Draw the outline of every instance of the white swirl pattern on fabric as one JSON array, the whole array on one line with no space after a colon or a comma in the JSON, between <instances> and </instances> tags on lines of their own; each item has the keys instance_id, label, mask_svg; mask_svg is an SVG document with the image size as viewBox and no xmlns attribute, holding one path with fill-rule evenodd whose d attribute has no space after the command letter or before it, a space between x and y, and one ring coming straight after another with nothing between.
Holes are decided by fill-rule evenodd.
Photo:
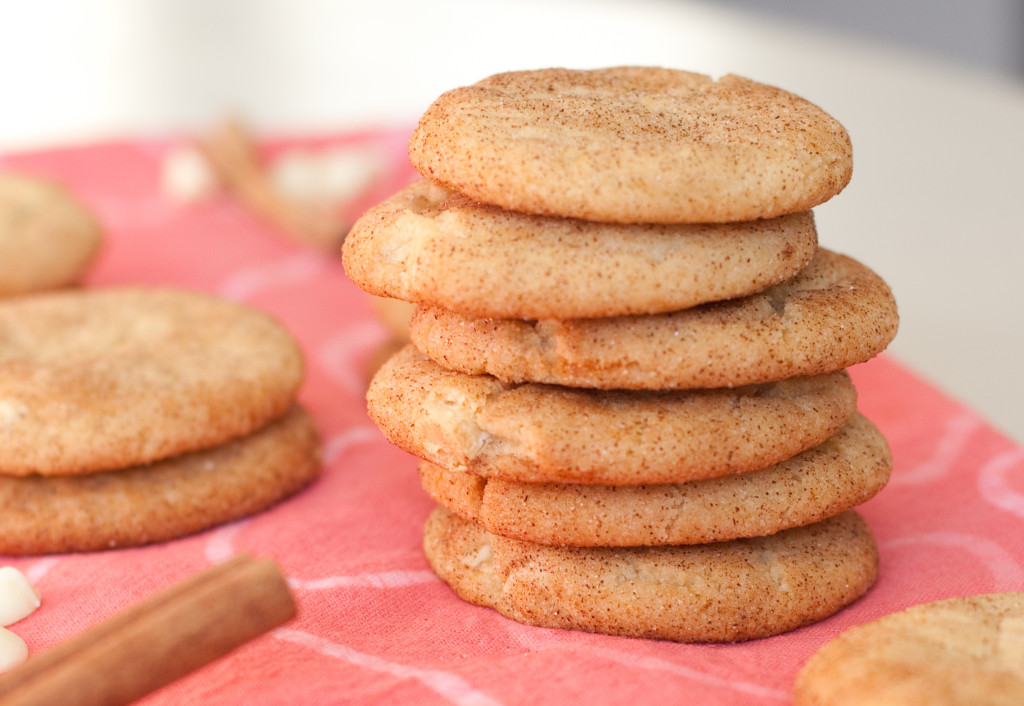
<instances>
[{"instance_id":1,"label":"white swirl pattern on fabric","mask_svg":"<svg viewBox=\"0 0 1024 706\"><path fill-rule=\"evenodd\" d=\"M999 455L985 463L978 473L978 488L981 495L987 502L1000 509L1024 519L1024 493L1016 490L1009 484L1007 477L1011 472L1015 472L1017 478L1024 478L1024 449L1017 448Z\"/></svg>"},{"instance_id":2,"label":"white swirl pattern on fabric","mask_svg":"<svg viewBox=\"0 0 1024 706\"><path fill-rule=\"evenodd\" d=\"M287 628L279 628L271 633L275 638L303 646L326 656L341 660L362 668L391 675L400 679L414 679L444 698L459 706L500 706L501 702L475 689L460 676L445 671L413 667L386 660L374 655L363 653L346 646L303 631Z\"/></svg>"},{"instance_id":3,"label":"white swirl pattern on fabric","mask_svg":"<svg viewBox=\"0 0 1024 706\"><path fill-rule=\"evenodd\" d=\"M986 537L972 534L953 532L929 532L891 539L880 543L880 551L885 551L923 545L936 545L965 551L972 555L985 566L990 573L993 580L993 591L1003 591L1020 590L1024 583L1024 569L1002 545Z\"/></svg>"},{"instance_id":4,"label":"white swirl pattern on fabric","mask_svg":"<svg viewBox=\"0 0 1024 706\"><path fill-rule=\"evenodd\" d=\"M388 443L377 427L367 427L353 427L331 437L325 442L323 455L325 465L331 465L342 455L355 445L366 443Z\"/></svg>"},{"instance_id":5,"label":"white swirl pattern on fabric","mask_svg":"<svg viewBox=\"0 0 1024 706\"><path fill-rule=\"evenodd\" d=\"M336 334L317 350L316 361L334 382L353 396L362 397L364 393L364 383L362 375L354 361L361 355L386 342L388 337L386 330L378 322L371 321L353 325Z\"/></svg>"},{"instance_id":6,"label":"white swirl pattern on fabric","mask_svg":"<svg viewBox=\"0 0 1024 706\"><path fill-rule=\"evenodd\" d=\"M890 486L918 485L936 481L948 473L974 433L982 427L982 422L974 413L963 411L947 420L942 434L938 436L933 452L928 458L913 468L905 471L894 472L890 481Z\"/></svg>"}]
</instances>

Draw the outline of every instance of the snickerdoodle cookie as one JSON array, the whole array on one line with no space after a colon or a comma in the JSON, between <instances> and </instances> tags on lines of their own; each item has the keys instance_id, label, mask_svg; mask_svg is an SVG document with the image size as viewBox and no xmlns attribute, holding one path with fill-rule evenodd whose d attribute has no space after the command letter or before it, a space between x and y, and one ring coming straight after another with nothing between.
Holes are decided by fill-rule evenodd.
<instances>
[{"instance_id":1,"label":"snickerdoodle cookie","mask_svg":"<svg viewBox=\"0 0 1024 706\"><path fill-rule=\"evenodd\" d=\"M562 320L479 319L436 307L419 306L410 323L410 338L417 348L444 367L469 374L488 373L505 382L540 382L580 387L632 389L670 389L728 387L838 370L870 359L885 348L896 334L898 317L895 301L887 284L869 268L848 257L820 248L810 264L792 279L748 297L658 315Z\"/></svg>"},{"instance_id":2,"label":"snickerdoodle cookie","mask_svg":"<svg viewBox=\"0 0 1024 706\"><path fill-rule=\"evenodd\" d=\"M586 71L555 69L503 73L443 94L426 110L410 140L410 159L421 174L472 198L513 210L612 222L695 223L753 220L808 210L844 189L852 174L852 147L846 130L822 109L787 91L730 74L717 80L701 74L654 67L618 67Z\"/></svg>"},{"instance_id":3,"label":"snickerdoodle cookie","mask_svg":"<svg viewBox=\"0 0 1024 706\"><path fill-rule=\"evenodd\" d=\"M628 548L589 548L548 546L492 535L476 524L437 507L425 524L424 550L433 570L465 600L493 608L521 623L619 635L690 642L732 642L775 635L825 618L862 596L876 580L878 563L877 547L869 528L854 510L808 526L786 530L768 537L684 546Z\"/></svg>"},{"instance_id":4,"label":"snickerdoodle cookie","mask_svg":"<svg viewBox=\"0 0 1024 706\"><path fill-rule=\"evenodd\" d=\"M320 442L312 419L297 405L280 418L242 438L146 465L109 471L65 476L0 477L0 553L16 555L111 549L170 540L260 512L295 493L314 480L320 471Z\"/></svg>"},{"instance_id":5,"label":"snickerdoodle cookie","mask_svg":"<svg viewBox=\"0 0 1024 706\"><path fill-rule=\"evenodd\" d=\"M304 377L304 359L297 342L283 326L264 312L210 295L169 289L113 288L34 294L0 301L0 475L81 473L133 466L216 444L253 432L290 408Z\"/></svg>"},{"instance_id":6,"label":"snickerdoodle cookie","mask_svg":"<svg viewBox=\"0 0 1024 706\"><path fill-rule=\"evenodd\" d=\"M459 471L449 471L428 462L420 462L420 476L423 487L433 499L459 515L477 522L494 534L545 544L580 546L646 546L692 544L770 535L778 531L815 522L863 503L880 491L889 478L893 461L884 437L866 418L857 414L846 426L824 443L765 469L676 484L606 486L562 483L527 483L482 477Z\"/></svg>"},{"instance_id":7,"label":"snickerdoodle cookie","mask_svg":"<svg viewBox=\"0 0 1024 706\"><path fill-rule=\"evenodd\" d=\"M369 414L392 442L417 456L450 469L517 481L625 484L680 482L763 468L822 442L844 425L856 409L856 391L845 371L730 389L667 391L600 391L539 384L506 385L487 375L468 375L447 371L408 346L393 357L376 373L367 395Z\"/></svg>"},{"instance_id":8,"label":"snickerdoodle cookie","mask_svg":"<svg viewBox=\"0 0 1024 706\"><path fill-rule=\"evenodd\" d=\"M20 173L0 172L0 298L77 284L96 256L103 241L103 234L96 217L65 188L51 181Z\"/></svg>"},{"instance_id":9,"label":"snickerdoodle cookie","mask_svg":"<svg viewBox=\"0 0 1024 706\"><path fill-rule=\"evenodd\" d=\"M798 675L793 689L795 706L969 706L1015 706L1024 703L1024 592L1010 592L954 598L915 606L850 629L824 645L805 665Z\"/></svg>"},{"instance_id":10,"label":"snickerdoodle cookie","mask_svg":"<svg viewBox=\"0 0 1024 706\"><path fill-rule=\"evenodd\" d=\"M817 238L812 213L805 211L776 218L724 224L616 224L530 215L485 205L422 179L365 213L346 237L343 249L345 272L360 287L374 294L433 305L475 316L519 318L569 318L661 313L751 294L795 276L816 252Z\"/></svg>"}]
</instances>

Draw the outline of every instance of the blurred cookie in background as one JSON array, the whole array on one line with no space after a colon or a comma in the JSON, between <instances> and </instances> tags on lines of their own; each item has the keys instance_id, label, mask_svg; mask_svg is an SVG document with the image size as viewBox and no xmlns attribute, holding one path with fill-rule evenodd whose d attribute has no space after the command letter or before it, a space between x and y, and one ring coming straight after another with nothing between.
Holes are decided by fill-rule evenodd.
<instances>
[{"instance_id":1,"label":"blurred cookie in background","mask_svg":"<svg viewBox=\"0 0 1024 706\"><path fill-rule=\"evenodd\" d=\"M95 216L67 190L59 184L33 176L11 172L0 172L0 298L71 286L79 282L99 252L103 239L103 232Z\"/></svg>"}]
</instances>

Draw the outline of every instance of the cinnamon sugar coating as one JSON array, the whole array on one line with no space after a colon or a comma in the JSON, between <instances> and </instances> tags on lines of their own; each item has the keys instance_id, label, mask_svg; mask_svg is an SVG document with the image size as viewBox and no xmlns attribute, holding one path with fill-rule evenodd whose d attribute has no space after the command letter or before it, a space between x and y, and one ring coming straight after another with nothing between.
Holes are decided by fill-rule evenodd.
<instances>
[{"instance_id":1,"label":"cinnamon sugar coating","mask_svg":"<svg viewBox=\"0 0 1024 706\"><path fill-rule=\"evenodd\" d=\"M69 476L0 477L0 553L16 555L103 550L170 540L260 512L295 493L314 480L320 472L320 440L311 417L297 405L280 418L242 438L144 466Z\"/></svg>"},{"instance_id":2,"label":"cinnamon sugar coating","mask_svg":"<svg viewBox=\"0 0 1024 706\"><path fill-rule=\"evenodd\" d=\"M882 351L897 333L898 317L895 301L886 283L871 270L851 258L820 248L810 264L791 280L748 297L657 315L565 320L526 320L475 318L434 307L419 306L410 323L411 341L424 353L444 367L470 374L489 374L507 383L530 381L572 386L614 389L672 389L728 387L833 371L866 361Z\"/></svg>"},{"instance_id":3,"label":"cinnamon sugar coating","mask_svg":"<svg viewBox=\"0 0 1024 706\"><path fill-rule=\"evenodd\" d=\"M889 478L893 461L884 438L871 423L858 414L846 426L822 444L767 468L686 483L647 485L614 486L559 483L528 483L486 478L421 462L419 470L422 486L435 501L463 517L479 523L491 533L541 544L579 546L652 546L694 544L769 535L782 530L814 523L865 502L881 490Z\"/></svg>"},{"instance_id":4,"label":"cinnamon sugar coating","mask_svg":"<svg viewBox=\"0 0 1024 706\"><path fill-rule=\"evenodd\" d=\"M292 404L304 377L304 359L297 342L281 324L262 311L210 295L169 289L109 288L38 294L0 301L0 474L16 475L81 473L132 466L224 442L254 431L285 412Z\"/></svg>"},{"instance_id":5,"label":"cinnamon sugar coating","mask_svg":"<svg viewBox=\"0 0 1024 706\"><path fill-rule=\"evenodd\" d=\"M434 305L473 316L521 318L569 318L658 313L751 294L794 276L814 255L818 242L812 213L806 211L777 218L725 224L617 224L524 214L478 203L427 180L420 180L363 214L346 238L343 251L346 274L362 289L378 295Z\"/></svg>"},{"instance_id":6,"label":"cinnamon sugar coating","mask_svg":"<svg viewBox=\"0 0 1024 706\"><path fill-rule=\"evenodd\" d=\"M823 110L792 93L731 74L716 80L701 74L653 67L618 67L588 71L557 69L503 73L443 94L426 110L410 140L410 159L421 174L477 200L524 212L628 223L702 223L752 220L808 210L844 189L852 174L852 149L846 130Z\"/></svg>"},{"instance_id":7,"label":"cinnamon sugar coating","mask_svg":"<svg viewBox=\"0 0 1024 706\"><path fill-rule=\"evenodd\" d=\"M1024 592L1005 592L953 598L918 605L851 628L826 644L806 662L794 682L794 706L912 706L925 703L931 706L1013 706L1024 703Z\"/></svg>"},{"instance_id":8,"label":"cinnamon sugar coating","mask_svg":"<svg viewBox=\"0 0 1024 706\"><path fill-rule=\"evenodd\" d=\"M735 642L778 634L826 618L863 595L877 579L878 551L869 527L855 511L848 511L824 521L761 538L686 546L627 548L552 547L491 535L475 524L438 507L427 521L423 549L435 572L465 600L493 608L505 616L526 624L627 636L690 642Z\"/></svg>"}]
</instances>

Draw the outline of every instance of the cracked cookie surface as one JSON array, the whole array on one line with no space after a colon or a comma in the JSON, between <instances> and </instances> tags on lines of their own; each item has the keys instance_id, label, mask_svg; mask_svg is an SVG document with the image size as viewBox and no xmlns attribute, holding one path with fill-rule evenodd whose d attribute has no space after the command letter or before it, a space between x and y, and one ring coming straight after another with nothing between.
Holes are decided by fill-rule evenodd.
<instances>
[{"instance_id":1,"label":"cracked cookie surface","mask_svg":"<svg viewBox=\"0 0 1024 706\"><path fill-rule=\"evenodd\" d=\"M304 358L296 341L282 325L260 310L206 294L169 289L111 288L35 294L0 301L0 475L61 474L109 470L148 462L220 443L256 430L286 411L294 400L304 376Z\"/></svg>"},{"instance_id":2,"label":"cracked cookie surface","mask_svg":"<svg viewBox=\"0 0 1024 706\"><path fill-rule=\"evenodd\" d=\"M851 258L820 248L810 264L792 279L754 295L664 314L564 320L525 320L470 317L436 307L418 306L410 324L411 339L418 349L444 367L469 374L489 374L505 382L540 382L570 386L612 389L676 389L730 387L838 370L867 360L884 350L895 335L898 325L897 305L887 284L874 272Z\"/></svg>"},{"instance_id":3,"label":"cracked cookie surface","mask_svg":"<svg viewBox=\"0 0 1024 706\"><path fill-rule=\"evenodd\" d=\"M716 80L702 74L652 67L619 67L586 71L555 69L503 73L443 94L426 110L410 140L410 159L420 173L474 199L517 211L616 222L680 223L728 222L770 217L807 210L835 195L848 183L852 173L852 148L846 130L825 111L792 93L731 74Z\"/></svg>"},{"instance_id":4,"label":"cracked cookie surface","mask_svg":"<svg viewBox=\"0 0 1024 706\"><path fill-rule=\"evenodd\" d=\"M651 546L693 544L769 535L782 530L817 522L867 501L883 488L891 473L892 459L883 435L865 418L857 414L845 427L820 445L767 468L686 483L618 486L556 483L528 483L486 478L459 471L448 471L428 462L420 462L419 470L422 486L437 503L496 534L541 544L579 546Z\"/></svg>"},{"instance_id":5,"label":"cracked cookie surface","mask_svg":"<svg viewBox=\"0 0 1024 706\"><path fill-rule=\"evenodd\" d=\"M526 624L626 636L692 642L732 642L770 636L821 620L856 600L868 590L877 576L878 553L874 538L861 517L852 510L809 526L787 530L769 537L678 547L612 548L551 547L493 535L440 507L426 521L424 551L435 572L465 600L493 608L503 615Z\"/></svg>"},{"instance_id":6,"label":"cracked cookie surface","mask_svg":"<svg viewBox=\"0 0 1024 706\"><path fill-rule=\"evenodd\" d=\"M918 605L851 628L826 644L804 664L794 683L795 706L908 706L926 703L933 706L971 706L978 704L1009 706L1024 703L1024 592L1007 592L955 598Z\"/></svg>"},{"instance_id":7,"label":"cracked cookie surface","mask_svg":"<svg viewBox=\"0 0 1024 706\"><path fill-rule=\"evenodd\" d=\"M818 244L812 213L806 211L771 219L725 224L615 224L523 214L485 205L422 179L365 213L346 237L343 249L346 274L360 287L374 294L433 305L475 316L522 318L568 318L660 313L751 294L792 277L810 261Z\"/></svg>"}]
</instances>

